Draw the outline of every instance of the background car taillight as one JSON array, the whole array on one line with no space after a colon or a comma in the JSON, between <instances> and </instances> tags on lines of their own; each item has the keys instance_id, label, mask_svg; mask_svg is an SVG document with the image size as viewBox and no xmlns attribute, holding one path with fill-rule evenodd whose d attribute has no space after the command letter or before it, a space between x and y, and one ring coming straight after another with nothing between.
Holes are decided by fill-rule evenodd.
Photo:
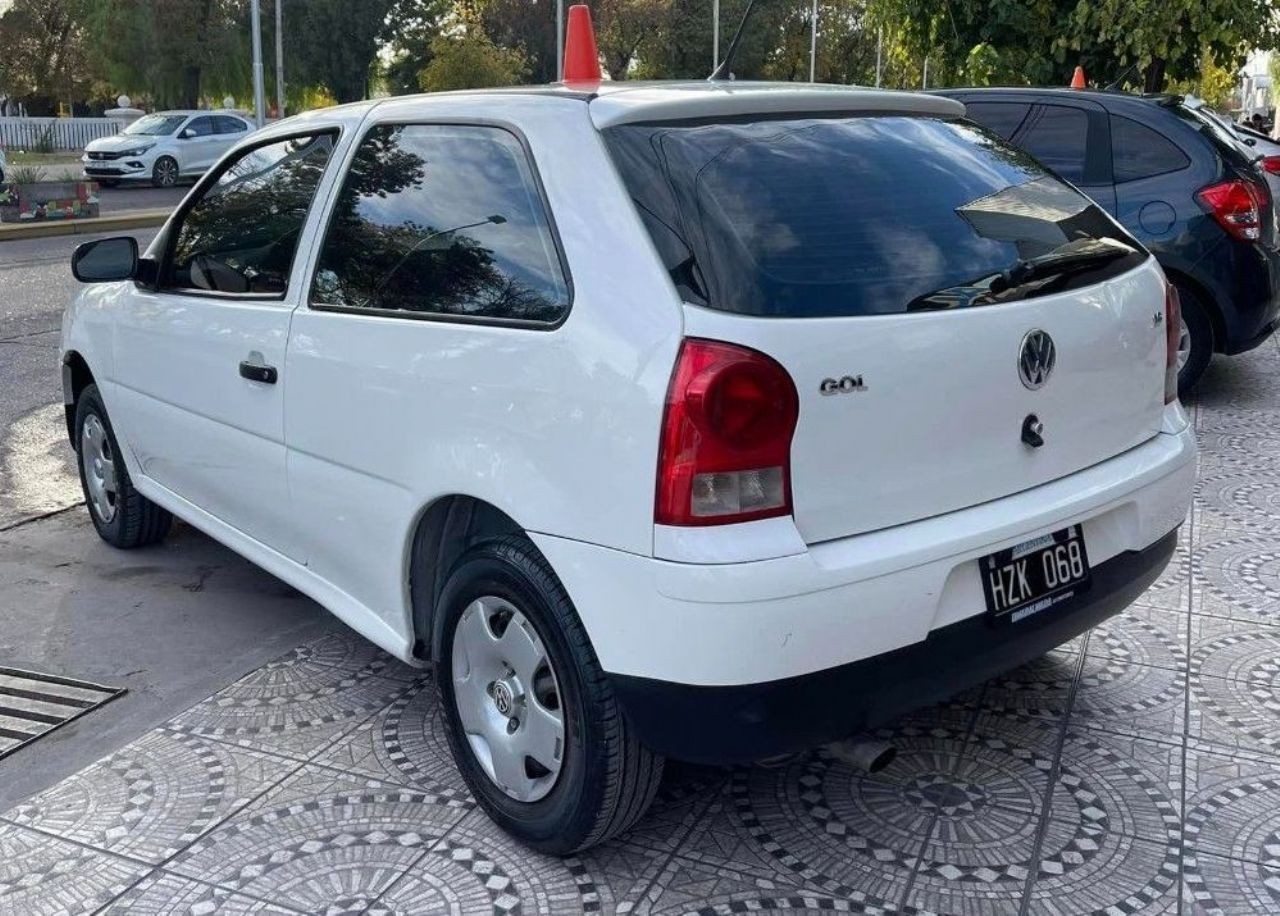
<instances>
[{"instance_id":1,"label":"background car taillight","mask_svg":"<svg viewBox=\"0 0 1280 916\"><path fill-rule=\"evenodd\" d=\"M792 378L776 361L757 351L721 342L690 338L683 342L668 392L660 443L655 516L657 524L691 526L733 523L791 514L790 447L798 416L798 397Z\"/></svg>"},{"instance_id":2,"label":"background car taillight","mask_svg":"<svg viewBox=\"0 0 1280 916\"><path fill-rule=\"evenodd\" d=\"M1258 162L1259 166L1266 172L1273 174L1280 174L1280 155L1266 156Z\"/></svg>"},{"instance_id":3,"label":"background car taillight","mask_svg":"<svg viewBox=\"0 0 1280 916\"><path fill-rule=\"evenodd\" d=\"M1164 390L1164 401L1167 405L1178 398L1178 353L1181 334L1180 303L1179 295L1174 285L1166 281L1166 295L1164 312L1166 335L1166 366Z\"/></svg>"},{"instance_id":4,"label":"background car taillight","mask_svg":"<svg viewBox=\"0 0 1280 916\"><path fill-rule=\"evenodd\" d=\"M1259 191L1249 182L1239 179L1234 179L1207 187L1198 192L1196 196L1225 230L1235 238L1243 240L1258 240L1260 235L1262 204Z\"/></svg>"}]
</instances>

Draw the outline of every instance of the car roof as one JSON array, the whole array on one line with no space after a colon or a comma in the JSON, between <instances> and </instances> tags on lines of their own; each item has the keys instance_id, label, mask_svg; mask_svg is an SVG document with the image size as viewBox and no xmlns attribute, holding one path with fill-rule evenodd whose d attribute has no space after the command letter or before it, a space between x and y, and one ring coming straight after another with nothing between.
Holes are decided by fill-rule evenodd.
<instances>
[{"instance_id":1,"label":"car roof","mask_svg":"<svg viewBox=\"0 0 1280 916\"><path fill-rule=\"evenodd\" d=\"M1067 87L961 87L931 90L944 97L959 96L1024 96L1036 98L1046 97L1092 101L1110 109L1118 108L1148 111L1160 107L1162 102L1182 97L1167 95L1143 95L1117 90L1095 89L1074 89Z\"/></svg>"},{"instance_id":2,"label":"car roof","mask_svg":"<svg viewBox=\"0 0 1280 916\"><path fill-rule=\"evenodd\" d=\"M349 110L369 109L391 102L400 103L462 97L485 98L520 96L533 100L537 98L572 99L587 103L595 126L602 128L628 122L703 118L751 114L851 111L891 112L953 118L963 117L963 104L931 94L812 83L698 80L694 81L608 81L452 91L354 103L338 107Z\"/></svg>"}]
</instances>

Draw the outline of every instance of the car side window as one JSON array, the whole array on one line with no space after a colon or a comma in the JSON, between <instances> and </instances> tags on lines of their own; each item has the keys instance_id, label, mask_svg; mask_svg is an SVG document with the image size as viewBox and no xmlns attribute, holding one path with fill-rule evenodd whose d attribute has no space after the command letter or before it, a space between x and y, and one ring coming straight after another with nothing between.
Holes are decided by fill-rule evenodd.
<instances>
[{"instance_id":1,"label":"car side window","mask_svg":"<svg viewBox=\"0 0 1280 916\"><path fill-rule=\"evenodd\" d=\"M378 125L362 140L346 176L322 248L311 291L313 305L419 314L552 323L562 318L569 308L569 287L543 199L525 148L512 132L490 125Z\"/></svg>"},{"instance_id":2,"label":"car side window","mask_svg":"<svg viewBox=\"0 0 1280 916\"><path fill-rule=\"evenodd\" d=\"M1079 184L1084 180L1089 118L1083 109L1059 105L1042 104L1033 109L1015 140L1016 144L1067 180Z\"/></svg>"},{"instance_id":3,"label":"car side window","mask_svg":"<svg viewBox=\"0 0 1280 916\"><path fill-rule=\"evenodd\" d=\"M1113 169L1116 183L1120 183L1179 171L1191 165L1189 157L1172 142L1158 132L1132 119L1112 114L1111 119Z\"/></svg>"},{"instance_id":4,"label":"car side window","mask_svg":"<svg viewBox=\"0 0 1280 916\"><path fill-rule=\"evenodd\" d=\"M196 137L202 137L209 136L215 133L214 122L212 116L202 116L193 119L189 124L187 129L191 131Z\"/></svg>"},{"instance_id":5,"label":"car side window","mask_svg":"<svg viewBox=\"0 0 1280 916\"><path fill-rule=\"evenodd\" d=\"M247 129L247 125L242 121L237 118L226 116L218 116L216 120L219 134L235 134L242 133Z\"/></svg>"},{"instance_id":6,"label":"car side window","mask_svg":"<svg viewBox=\"0 0 1280 916\"><path fill-rule=\"evenodd\" d=\"M1026 118L1031 106L1026 103L1004 102L966 102L966 114L972 120L994 132L1006 140L1010 140L1021 126Z\"/></svg>"},{"instance_id":7,"label":"car side window","mask_svg":"<svg viewBox=\"0 0 1280 916\"><path fill-rule=\"evenodd\" d=\"M223 293L277 295L285 293L300 234L322 175L332 153L334 134L326 133L282 140L250 149L229 163L179 219L169 262L164 269L162 287L171 290L191 290Z\"/></svg>"}]
</instances>

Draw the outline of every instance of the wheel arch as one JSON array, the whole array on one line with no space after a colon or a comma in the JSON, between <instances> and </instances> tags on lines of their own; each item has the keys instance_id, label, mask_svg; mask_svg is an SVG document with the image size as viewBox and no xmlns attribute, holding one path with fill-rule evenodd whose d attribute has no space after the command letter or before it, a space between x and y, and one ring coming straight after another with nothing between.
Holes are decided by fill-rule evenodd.
<instances>
[{"instance_id":1,"label":"wheel arch","mask_svg":"<svg viewBox=\"0 0 1280 916\"><path fill-rule=\"evenodd\" d=\"M1208 315L1214 336L1212 352L1220 352L1226 337L1226 326L1220 305L1210 290L1192 275L1174 266L1161 265L1171 283L1187 287L1196 295Z\"/></svg>"},{"instance_id":2,"label":"wheel arch","mask_svg":"<svg viewBox=\"0 0 1280 916\"><path fill-rule=\"evenodd\" d=\"M86 359L77 350L69 350L62 356L62 376L64 407L67 427L68 438L74 445L75 433L75 411L80 395L87 386L96 381Z\"/></svg>"},{"instance_id":3,"label":"wheel arch","mask_svg":"<svg viewBox=\"0 0 1280 916\"><path fill-rule=\"evenodd\" d=\"M407 586L413 629L413 655L425 661L435 657L435 607L450 571L461 555L471 546L482 541L506 535L526 536L525 529L504 511L486 500L463 494L452 494L436 498L419 513L409 544Z\"/></svg>"}]
</instances>

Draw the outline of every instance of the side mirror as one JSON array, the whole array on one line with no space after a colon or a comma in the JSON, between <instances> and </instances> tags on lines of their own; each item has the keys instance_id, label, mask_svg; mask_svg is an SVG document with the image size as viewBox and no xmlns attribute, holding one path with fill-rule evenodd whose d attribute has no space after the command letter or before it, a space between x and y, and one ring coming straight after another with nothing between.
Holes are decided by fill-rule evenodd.
<instances>
[{"instance_id":1,"label":"side mirror","mask_svg":"<svg viewBox=\"0 0 1280 916\"><path fill-rule=\"evenodd\" d=\"M180 139L190 139L196 136L194 129L190 127L186 127L178 135Z\"/></svg>"},{"instance_id":2,"label":"side mirror","mask_svg":"<svg viewBox=\"0 0 1280 916\"><path fill-rule=\"evenodd\" d=\"M138 275L139 259L137 241L132 237L124 236L87 242L77 247L72 258L72 272L76 279L84 283L109 282L133 279Z\"/></svg>"},{"instance_id":3,"label":"side mirror","mask_svg":"<svg viewBox=\"0 0 1280 916\"><path fill-rule=\"evenodd\" d=\"M1254 138L1243 138L1243 142L1250 147L1254 147L1257 145L1257 141Z\"/></svg>"}]
</instances>

